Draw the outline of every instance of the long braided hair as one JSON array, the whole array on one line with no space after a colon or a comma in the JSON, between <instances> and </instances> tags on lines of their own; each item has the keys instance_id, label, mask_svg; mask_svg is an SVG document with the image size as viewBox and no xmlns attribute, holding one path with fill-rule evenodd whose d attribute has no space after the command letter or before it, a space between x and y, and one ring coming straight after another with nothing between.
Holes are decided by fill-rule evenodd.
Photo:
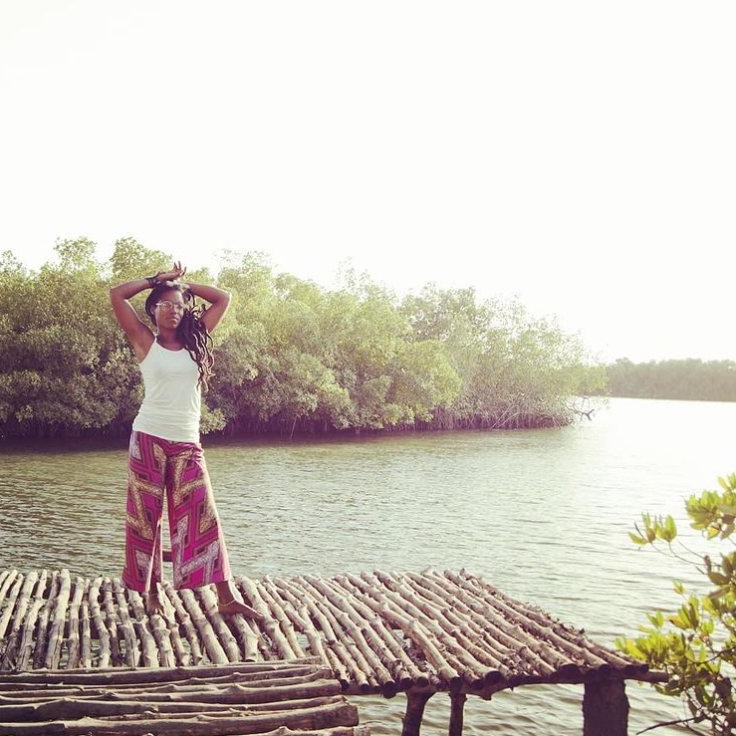
<instances>
[{"instance_id":1,"label":"long braided hair","mask_svg":"<svg viewBox=\"0 0 736 736\"><path fill-rule=\"evenodd\" d=\"M212 350L213 346L213 341L205 325L201 320L205 308L201 305L196 305L193 294L185 285L169 281L158 283L152 290L145 302L145 311L155 326L155 308L156 304L166 292L175 291L181 292L185 302L185 306L182 318L177 328L177 335L182 341L185 349L197 364L199 371L199 384L205 393L208 388L208 381L212 374L214 359Z\"/></svg>"}]
</instances>

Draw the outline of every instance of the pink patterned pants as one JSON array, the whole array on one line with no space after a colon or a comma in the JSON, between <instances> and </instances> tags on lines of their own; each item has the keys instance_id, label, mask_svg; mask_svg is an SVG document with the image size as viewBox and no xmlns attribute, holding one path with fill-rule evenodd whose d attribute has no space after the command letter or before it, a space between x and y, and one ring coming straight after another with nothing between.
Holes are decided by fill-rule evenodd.
<instances>
[{"instance_id":1,"label":"pink patterned pants","mask_svg":"<svg viewBox=\"0 0 736 736\"><path fill-rule=\"evenodd\" d=\"M227 553L201 446L197 443L172 442L134 430L131 436L129 451L126 535L126 555L123 581L126 587L142 592L151 589L152 585L162 579L162 519L164 494L168 504L174 584L175 588L192 588L229 579L231 574Z\"/></svg>"}]
</instances>

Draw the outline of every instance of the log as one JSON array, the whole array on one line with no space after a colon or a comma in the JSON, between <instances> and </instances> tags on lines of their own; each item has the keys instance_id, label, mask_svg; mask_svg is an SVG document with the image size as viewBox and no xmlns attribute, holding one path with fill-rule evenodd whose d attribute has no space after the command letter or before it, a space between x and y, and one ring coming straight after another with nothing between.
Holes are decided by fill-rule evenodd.
<instances>
[{"instance_id":1,"label":"log","mask_svg":"<svg viewBox=\"0 0 736 736\"><path fill-rule=\"evenodd\" d=\"M176 620L176 610L174 605L169 596L169 593L163 584L159 583L159 595L165 607L165 613L160 617L166 629L174 660L173 662L166 662L162 659L163 666L189 665L192 661L191 653L184 644ZM160 650L166 646L159 643L159 635L156 634L156 627L154 627L154 635ZM191 627L191 621L186 613L185 614Z\"/></svg>"},{"instance_id":2,"label":"log","mask_svg":"<svg viewBox=\"0 0 736 736\"><path fill-rule=\"evenodd\" d=\"M203 661L204 657L197 632L193 624L190 616L182 602L181 598L168 581L163 584L164 592L167 598L172 605L175 611L176 617L179 621L189 645L190 652L191 664L198 665ZM181 662L181 664L187 664L187 662Z\"/></svg>"},{"instance_id":3,"label":"log","mask_svg":"<svg viewBox=\"0 0 736 736\"><path fill-rule=\"evenodd\" d=\"M19 651L16 666L17 670L26 670L30 666L32 653L34 644L33 635L38 617L46 602L44 598L46 588L48 573L44 568L39 578L34 594L34 601L24 623L21 633Z\"/></svg>"},{"instance_id":4,"label":"log","mask_svg":"<svg viewBox=\"0 0 736 736\"><path fill-rule=\"evenodd\" d=\"M298 628L301 633L307 638L309 645L309 650L311 654L318 657L324 662L328 662L327 654L324 645L324 641L317 630L314 626L309 615L308 607L298 598L291 592L286 581L279 580L274 583L278 586L279 593L289 605L284 605L284 610L291 620Z\"/></svg>"},{"instance_id":5,"label":"log","mask_svg":"<svg viewBox=\"0 0 736 736\"><path fill-rule=\"evenodd\" d=\"M1 610L7 594L9 590L15 581L18 575L18 571L15 569L8 571L3 571L3 576L0 580L0 610Z\"/></svg>"},{"instance_id":6,"label":"log","mask_svg":"<svg viewBox=\"0 0 736 736\"><path fill-rule=\"evenodd\" d=\"M70 736L85 736L90 733L100 736L125 736L151 732L164 733L168 736L210 736L215 733L225 736L229 734L252 734L277 729L283 726L290 729L324 729L334 725L353 726L358 724L357 708L346 701L332 705L283 712L267 713L244 717L231 716L223 718L209 715L200 715L195 718L180 719L168 718L113 722L103 719L83 718L71 723L56 721L34 724L0 723L0 736L49 736L60 733Z\"/></svg>"},{"instance_id":7,"label":"log","mask_svg":"<svg viewBox=\"0 0 736 736\"><path fill-rule=\"evenodd\" d=\"M301 616L308 624L307 632L311 634L315 643L318 639L321 644L315 644L315 648L322 660L331 667L334 675L340 682L344 691L350 684L350 677L344 663L332 649L338 645L336 635L327 619L316 607L310 596L302 589L292 581L282 581L283 587L287 590L294 601L302 601L303 614ZM322 631L321 635L314 626L312 620L318 622Z\"/></svg>"},{"instance_id":8,"label":"log","mask_svg":"<svg viewBox=\"0 0 736 736\"><path fill-rule=\"evenodd\" d=\"M353 611L358 623L345 612L350 609L345 599L344 592L334 589L326 582L310 576L306 576L306 580L317 590L322 593L333 606L333 615L343 629L353 640L357 649L354 658L361 663L366 674L376 678L385 697L393 697L397 690L397 685L389 671L383 664L378 656L367 642L362 630L367 628L367 622L362 619Z\"/></svg>"},{"instance_id":9,"label":"log","mask_svg":"<svg viewBox=\"0 0 736 736\"><path fill-rule=\"evenodd\" d=\"M410 639L421 651L424 657L453 689L459 689L463 683L462 667L452 665L447 653L439 650L429 631L420 622L407 616L401 609L402 602L398 596L391 596L391 591L385 589L384 596L391 602L398 604L393 607L389 606L389 602L385 602L379 606L379 611L383 617L391 622L403 631L406 637ZM378 589L377 581L365 573L360 576L364 583L374 590ZM427 619L420 611L415 610L419 619Z\"/></svg>"},{"instance_id":10,"label":"log","mask_svg":"<svg viewBox=\"0 0 736 736\"><path fill-rule=\"evenodd\" d=\"M85 580L77 575L74 585L74 591L68 613L68 627L67 648L68 654L66 667L70 668L74 668L78 666L80 655L80 632L79 611L85 591Z\"/></svg>"},{"instance_id":11,"label":"log","mask_svg":"<svg viewBox=\"0 0 736 736\"><path fill-rule=\"evenodd\" d=\"M85 668L91 668L92 658L91 652L92 648L91 639L91 628L88 603L84 601L81 608L82 612L82 666Z\"/></svg>"},{"instance_id":12,"label":"log","mask_svg":"<svg viewBox=\"0 0 736 736\"><path fill-rule=\"evenodd\" d=\"M188 589L182 589L178 591L181 599L194 625L199 633L205 649L211 661L215 664L223 664L229 661L229 660L216 635L210 623L202 611L192 591Z\"/></svg>"},{"instance_id":13,"label":"log","mask_svg":"<svg viewBox=\"0 0 736 736\"><path fill-rule=\"evenodd\" d=\"M35 587L38 581L38 573L33 571L26 576L19 594L15 608L15 615L8 634L5 651L0 666L0 670L4 670L11 669L18 658L18 650L20 646L21 632ZM10 614L10 607L7 608L6 614Z\"/></svg>"},{"instance_id":14,"label":"log","mask_svg":"<svg viewBox=\"0 0 736 736\"><path fill-rule=\"evenodd\" d=\"M426 704L433 693L426 691L412 691L407 692L407 707L403 719L402 736L419 736L424 711Z\"/></svg>"},{"instance_id":15,"label":"log","mask_svg":"<svg viewBox=\"0 0 736 736\"><path fill-rule=\"evenodd\" d=\"M117 614L124 640L125 646L124 660L127 665L131 667L137 666L141 658L141 653L138 644L138 640L131 619L125 594L125 589L119 578L115 578L112 582L115 598L117 605ZM151 666L149 663L145 666Z\"/></svg>"},{"instance_id":16,"label":"log","mask_svg":"<svg viewBox=\"0 0 736 736\"><path fill-rule=\"evenodd\" d=\"M199 692L204 688L228 689L234 686L250 690L259 689L266 692L283 687L310 685L316 681L327 679L334 683L330 670L325 666L318 666L314 669L301 667L297 670L284 666L269 672L239 672L239 668L226 675L218 675L219 668L212 666L200 666L191 670L179 668L169 672L169 679L160 677L163 668L146 671L159 673L157 680L138 682L124 679L120 682L112 671L105 682L83 682L76 678L76 682L67 684L64 680L46 683L45 680L28 682L15 678L0 685L0 696L6 700L47 699L51 697L78 696L102 696L111 689L133 697L138 694L149 696L155 694L182 694ZM73 674L99 679L95 671L87 673L78 672ZM307 674L298 674L306 670Z\"/></svg>"},{"instance_id":17,"label":"log","mask_svg":"<svg viewBox=\"0 0 736 736\"><path fill-rule=\"evenodd\" d=\"M302 658L306 655L296 635L293 624L284 611L283 602L280 598L277 591L268 576L265 576L259 589L261 595L276 619L288 642L291 649L297 658Z\"/></svg>"},{"instance_id":18,"label":"log","mask_svg":"<svg viewBox=\"0 0 736 736\"><path fill-rule=\"evenodd\" d=\"M519 655L524 655L542 677L548 680L550 674L547 670L551 667L553 672L559 673L559 679L569 679L578 683L582 678L580 667L572 658L576 658L580 661L590 663L592 655L559 637L547 627L541 628L532 624L528 618L518 616L510 609L497 601L474 598L469 590L470 584L462 584L462 579L450 572L447 576L450 580L461 581L460 587L453 590L453 595L486 622L490 621L508 636L514 637L518 642L520 634L523 649L519 650ZM559 644L562 652L556 650L552 644ZM606 663L599 659L598 665Z\"/></svg>"},{"instance_id":19,"label":"log","mask_svg":"<svg viewBox=\"0 0 736 736\"><path fill-rule=\"evenodd\" d=\"M363 595L358 587L354 584L352 575L348 575L337 578L342 586L352 594L351 603L370 623L373 629L378 632L381 641L395 657L397 674L401 682L401 687L405 690L413 686L424 688L430 683L427 676L407 654L403 648L399 639L393 631L370 605L362 600ZM380 606L375 605L380 611Z\"/></svg>"},{"instance_id":20,"label":"log","mask_svg":"<svg viewBox=\"0 0 736 736\"><path fill-rule=\"evenodd\" d=\"M303 591L303 598L312 616L327 635L333 653L355 682L360 692L366 694L379 685L374 678L369 678L360 662L356 661L348 644L348 640L329 610L321 600L313 595L310 584L300 577L296 578Z\"/></svg>"},{"instance_id":21,"label":"log","mask_svg":"<svg viewBox=\"0 0 736 736\"><path fill-rule=\"evenodd\" d=\"M276 648L280 658L287 660L298 658L281 629L271 610L261 594L259 586L253 581L245 577L235 577L236 584L241 588L243 593L251 602L251 606L265 617L264 621L260 624L264 629Z\"/></svg>"},{"instance_id":22,"label":"log","mask_svg":"<svg viewBox=\"0 0 736 736\"><path fill-rule=\"evenodd\" d=\"M59 720L68 721L86 717L115 718L126 716L128 720L135 720L135 716L158 717L163 714L170 718L186 719L196 714L220 712L244 714L244 708L233 708L233 704L242 705L232 696L228 701L216 700L217 692L208 700L201 699L166 701L130 700L113 692L103 699L89 699L75 698L53 699L38 703L6 705L0 706L0 722L18 722ZM341 696L329 695L316 695L311 697L281 701L254 702L248 704L247 714L313 708L345 702Z\"/></svg>"},{"instance_id":23,"label":"log","mask_svg":"<svg viewBox=\"0 0 736 736\"><path fill-rule=\"evenodd\" d=\"M449 728L448 731L449 736L462 736L464 713L464 706L467 696L463 693L450 693L451 707Z\"/></svg>"},{"instance_id":24,"label":"log","mask_svg":"<svg viewBox=\"0 0 736 736\"><path fill-rule=\"evenodd\" d=\"M216 593L213 589L203 587L197 590L205 612L205 614L227 658L231 662L238 662L242 660L241 653L238 646L237 640L229 628L224 618L218 611L218 601Z\"/></svg>"},{"instance_id":25,"label":"log","mask_svg":"<svg viewBox=\"0 0 736 736\"><path fill-rule=\"evenodd\" d=\"M46 634L50 617L60 585L60 575L58 570L52 573L48 599L40 612L38 630L36 634L36 641L33 656L33 663L32 667L36 669L42 666L45 659L46 649L48 640Z\"/></svg>"},{"instance_id":26,"label":"log","mask_svg":"<svg viewBox=\"0 0 736 736\"><path fill-rule=\"evenodd\" d=\"M103 668L110 666L110 633L102 615L99 601L100 589L103 581L102 577L97 577L91 582L88 596L89 612L99 643L99 652L98 667Z\"/></svg>"},{"instance_id":27,"label":"log","mask_svg":"<svg viewBox=\"0 0 736 736\"><path fill-rule=\"evenodd\" d=\"M510 656L510 661L515 664L520 676L524 670L528 673L526 677L517 676L510 678L509 685L538 681L540 677L548 682L552 672L572 664L572 669L578 671L575 664L544 643L528 636L524 630L518 623L508 619L487 602L475 599L463 590L451 585L447 580L442 581L438 577L437 582L441 587L445 587L454 599L456 609L478 623L486 634L483 641L492 646L497 641L507 647L516 658Z\"/></svg>"},{"instance_id":28,"label":"log","mask_svg":"<svg viewBox=\"0 0 736 736\"><path fill-rule=\"evenodd\" d=\"M71 577L68 569L62 569L60 575L60 588L54 604L48 638L48 644L44 661L44 667L57 670L61 657L67 611L71 589Z\"/></svg>"},{"instance_id":29,"label":"log","mask_svg":"<svg viewBox=\"0 0 736 736\"><path fill-rule=\"evenodd\" d=\"M123 662L123 656L120 650L117 623L117 617L112 595L112 582L109 578L105 577L103 581L105 619L110 638L110 654L113 666L120 666Z\"/></svg>"},{"instance_id":30,"label":"log","mask_svg":"<svg viewBox=\"0 0 736 736\"><path fill-rule=\"evenodd\" d=\"M0 641L5 637L5 633L12 617L16 602L23 586L24 582L24 576L20 574L15 577L15 581L8 594L6 608L0 620Z\"/></svg>"},{"instance_id":31,"label":"log","mask_svg":"<svg viewBox=\"0 0 736 736\"><path fill-rule=\"evenodd\" d=\"M584 684L583 715L583 736L626 736L628 719L629 706L625 691L625 686L623 680L611 680Z\"/></svg>"},{"instance_id":32,"label":"log","mask_svg":"<svg viewBox=\"0 0 736 736\"><path fill-rule=\"evenodd\" d=\"M147 612L140 593L134 590L126 589L121 586L117 591L118 603L119 608L125 605L124 601L127 596L127 609L132 612L131 622L137 638L137 642L142 646L142 658L144 667L157 667L159 663L159 652L152 628L152 623Z\"/></svg>"}]
</instances>

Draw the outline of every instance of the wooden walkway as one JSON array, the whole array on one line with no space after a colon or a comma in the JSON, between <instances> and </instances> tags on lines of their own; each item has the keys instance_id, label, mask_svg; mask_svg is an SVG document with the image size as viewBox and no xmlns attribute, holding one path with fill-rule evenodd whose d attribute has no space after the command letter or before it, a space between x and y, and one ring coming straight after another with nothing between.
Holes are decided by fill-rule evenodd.
<instances>
[{"instance_id":1,"label":"wooden walkway","mask_svg":"<svg viewBox=\"0 0 736 736\"><path fill-rule=\"evenodd\" d=\"M266 617L260 628L241 616L223 618L217 611L214 589L176 591L165 585L165 614L148 617L141 595L125 589L118 579L70 577L68 571L19 573L15 570L0 572L0 670L130 667L171 668L246 662L292 661L310 657L328 666L345 694L381 693L388 698L403 690L409 698L404 733L417 732L427 698L442 690L452 694L452 732L460 733L464 699L470 694L486 698L503 689L538 683L577 683L585 685L586 733L626 733L610 729L615 714L628 711L623 685L624 679L662 679L647 672L646 666L589 641L582 631L563 623L538 608L518 602L469 572L448 572L347 574L329 578L306 576L291 578L235 579L243 599ZM596 721L607 723L607 731L594 730Z\"/></svg>"}]
</instances>

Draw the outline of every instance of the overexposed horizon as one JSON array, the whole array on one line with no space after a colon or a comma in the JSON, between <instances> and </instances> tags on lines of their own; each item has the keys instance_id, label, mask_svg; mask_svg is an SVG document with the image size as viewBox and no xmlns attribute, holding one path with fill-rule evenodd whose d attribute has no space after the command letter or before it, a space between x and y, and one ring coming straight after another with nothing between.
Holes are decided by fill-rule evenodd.
<instances>
[{"instance_id":1,"label":"overexposed horizon","mask_svg":"<svg viewBox=\"0 0 736 736\"><path fill-rule=\"evenodd\" d=\"M481 298L517 296L535 316L555 316L565 331L578 334L600 359L735 359L729 274L735 273L736 101L731 92L736 53L731 37L736 8L728 2L513 3L383 2L244 3L155 0L116 5L85 0L11 0L0 5L0 93L5 111L0 121L0 251L10 250L31 269L53 258L54 241L85 236L98 243L98 257L108 258L117 239L131 235L147 247L169 252L193 268L205 265L216 271L218 250L264 251L278 269L330 288L343 262L403 295L433 281L443 288L473 287Z\"/></svg>"}]
</instances>

